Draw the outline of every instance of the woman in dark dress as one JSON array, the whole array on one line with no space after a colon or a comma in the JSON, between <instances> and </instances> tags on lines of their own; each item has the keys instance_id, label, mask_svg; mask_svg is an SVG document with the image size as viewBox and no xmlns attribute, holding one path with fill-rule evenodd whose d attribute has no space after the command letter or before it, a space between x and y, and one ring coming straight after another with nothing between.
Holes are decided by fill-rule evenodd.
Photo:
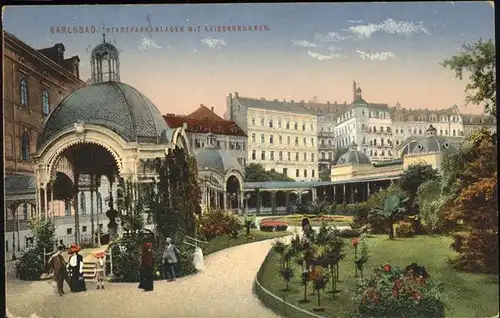
<instances>
[{"instance_id":1,"label":"woman in dark dress","mask_svg":"<svg viewBox=\"0 0 500 318\"><path fill-rule=\"evenodd\" d=\"M148 242L144 244L142 252L142 257L140 277L140 282L139 287L145 291L153 291L153 282L154 278L153 274L154 268L154 262L152 250L152 243Z\"/></svg>"},{"instance_id":2,"label":"woman in dark dress","mask_svg":"<svg viewBox=\"0 0 500 318\"><path fill-rule=\"evenodd\" d=\"M83 258L78 252L80 251L80 247L75 244L72 244L67 253L71 255L68 262L68 266L69 274L71 275L70 280L70 284L71 292L79 292L86 291L86 286L83 273L83 266L84 268Z\"/></svg>"}]
</instances>

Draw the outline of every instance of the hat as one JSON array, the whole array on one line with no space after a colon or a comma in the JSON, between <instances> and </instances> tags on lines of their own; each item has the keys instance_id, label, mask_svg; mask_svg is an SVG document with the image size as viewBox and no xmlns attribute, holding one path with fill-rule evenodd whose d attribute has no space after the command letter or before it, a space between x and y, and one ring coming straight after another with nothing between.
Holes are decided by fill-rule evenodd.
<instances>
[{"instance_id":1,"label":"hat","mask_svg":"<svg viewBox=\"0 0 500 318\"><path fill-rule=\"evenodd\" d=\"M103 251L97 251L93 252L94 257L99 258L103 258L105 256L105 252Z\"/></svg>"},{"instance_id":2,"label":"hat","mask_svg":"<svg viewBox=\"0 0 500 318\"><path fill-rule=\"evenodd\" d=\"M171 241L171 238L167 238L166 241L166 243L171 243L172 239Z\"/></svg>"},{"instance_id":3,"label":"hat","mask_svg":"<svg viewBox=\"0 0 500 318\"><path fill-rule=\"evenodd\" d=\"M80 247L77 244L73 243L69 249L68 252L68 254L72 254L77 253L80 251Z\"/></svg>"},{"instance_id":4,"label":"hat","mask_svg":"<svg viewBox=\"0 0 500 318\"><path fill-rule=\"evenodd\" d=\"M144 242L144 247L149 248L153 247L152 246L152 243L150 242L146 242L145 244Z\"/></svg>"}]
</instances>

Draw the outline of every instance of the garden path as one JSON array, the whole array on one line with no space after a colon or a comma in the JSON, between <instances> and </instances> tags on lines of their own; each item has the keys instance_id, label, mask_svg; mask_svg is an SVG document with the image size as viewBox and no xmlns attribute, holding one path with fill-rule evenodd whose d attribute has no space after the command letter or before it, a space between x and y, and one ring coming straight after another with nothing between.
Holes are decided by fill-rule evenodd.
<instances>
[{"instance_id":1,"label":"garden path","mask_svg":"<svg viewBox=\"0 0 500 318\"><path fill-rule=\"evenodd\" d=\"M24 282L7 278L7 307L14 317L28 317L34 314L43 317L63 317L67 318L92 317L232 317L278 317L272 312L263 306L253 293L252 289L255 276L270 248L274 240L267 240L226 249L208 256L205 260L205 270L195 275L179 279L175 282L156 281L154 291L147 293L137 289L137 283L121 283L107 284L105 290L95 290L95 282L87 282L88 292L76 294L66 294L62 297L58 296L50 281ZM65 291L69 290L66 284Z\"/></svg>"}]
</instances>

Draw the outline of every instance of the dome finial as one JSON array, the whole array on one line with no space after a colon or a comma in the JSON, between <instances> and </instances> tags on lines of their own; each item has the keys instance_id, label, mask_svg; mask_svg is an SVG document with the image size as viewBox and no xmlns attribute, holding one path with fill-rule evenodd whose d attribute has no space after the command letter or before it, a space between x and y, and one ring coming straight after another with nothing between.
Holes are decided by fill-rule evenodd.
<instances>
[{"instance_id":1,"label":"dome finial","mask_svg":"<svg viewBox=\"0 0 500 318\"><path fill-rule=\"evenodd\" d=\"M106 43L106 33L104 32L102 33L103 39L103 43Z\"/></svg>"}]
</instances>

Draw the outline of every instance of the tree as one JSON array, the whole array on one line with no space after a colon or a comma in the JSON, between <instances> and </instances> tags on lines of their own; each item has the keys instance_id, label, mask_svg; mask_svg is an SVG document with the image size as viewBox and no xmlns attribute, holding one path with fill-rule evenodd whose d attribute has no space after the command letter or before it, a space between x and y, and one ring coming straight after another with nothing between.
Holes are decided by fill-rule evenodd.
<instances>
[{"instance_id":1,"label":"tree","mask_svg":"<svg viewBox=\"0 0 500 318\"><path fill-rule=\"evenodd\" d=\"M441 200L441 179L433 179L425 182L418 188L417 198L419 206L419 218L422 225L429 233L437 233L442 229L443 217L441 208L440 210Z\"/></svg>"},{"instance_id":2,"label":"tree","mask_svg":"<svg viewBox=\"0 0 500 318\"><path fill-rule=\"evenodd\" d=\"M319 172L319 177L321 181L331 181L331 175L330 177L331 170L330 172L330 167L328 167Z\"/></svg>"},{"instance_id":3,"label":"tree","mask_svg":"<svg viewBox=\"0 0 500 318\"><path fill-rule=\"evenodd\" d=\"M270 171L266 171L263 166L259 164L251 163L245 167L245 182L258 182L281 181L293 181L295 180L283 174L272 170Z\"/></svg>"},{"instance_id":4,"label":"tree","mask_svg":"<svg viewBox=\"0 0 500 318\"><path fill-rule=\"evenodd\" d=\"M390 195L385 201L384 206L380 208L375 208L369 212L375 217L384 220L389 228L389 238L394 240L394 224L404 216L406 215L407 210L405 206L408 199L407 197L403 198L396 195Z\"/></svg>"},{"instance_id":5,"label":"tree","mask_svg":"<svg viewBox=\"0 0 500 318\"><path fill-rule=\"evenodd\" d=\"M466 86L465 91L470 93L465 100L467 104L484 105L484 111L492 116L496 116L496 61L495 44L491 39L484 41L481 39L473 45L464 44L462 52L442 62L441 65L446 68L449 68L455 72L455 77L462 80L464 71L469 72L469 82Z\"/></svg>"},{"instance_id":6,"label":"tree","mask_svg":"<svg viewBox=\"0 0 500 318\"><path fill-rule=\"evenodd\" d=\"M439 173L437 170L433 169L431 165L423 164L417 164L413 165L410 165L406 171L402 175L398 182L400 186L404 191L408 193L409 197L409 205L413 206L417 193L418 189L420 185L429 180L437 179L439 177Z\"/></svg>"}]
</instances>

